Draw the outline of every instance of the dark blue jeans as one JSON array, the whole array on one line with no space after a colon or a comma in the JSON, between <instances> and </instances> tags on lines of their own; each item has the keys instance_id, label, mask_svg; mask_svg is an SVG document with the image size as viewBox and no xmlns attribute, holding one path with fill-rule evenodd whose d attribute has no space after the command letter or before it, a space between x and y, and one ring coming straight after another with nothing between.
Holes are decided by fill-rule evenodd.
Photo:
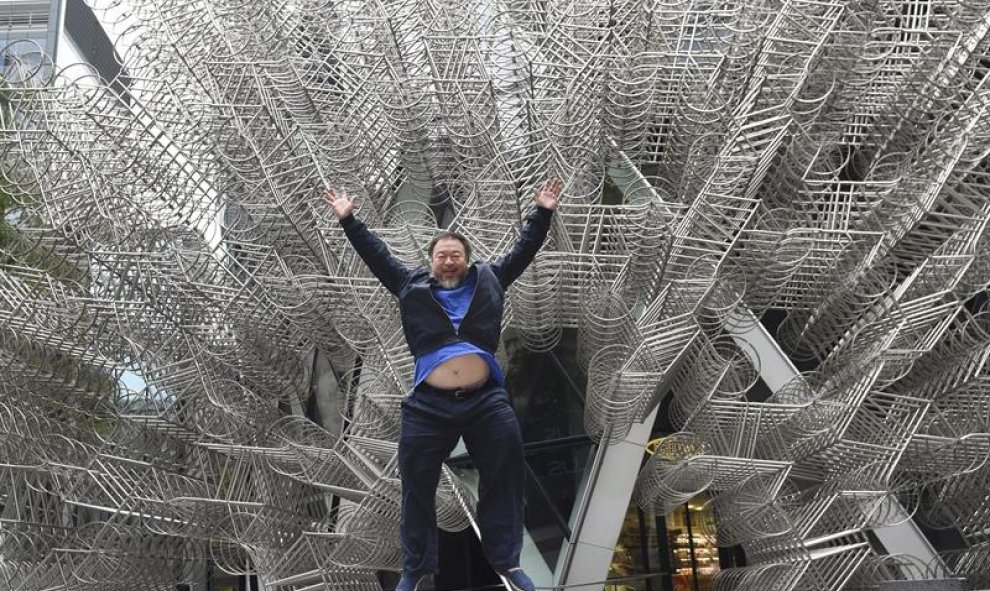
<instances>
[{"instance_id":1,"label":"dark blue jeans","mask_svg":"<svg viewBox=\"0 0 990 591\"><path fill-rule=\"evenodd\" d=\"M402 402L402 419L398 453L402 490L400 537L404 556L403 572L415 576L434 573L438 570L437 533L435 495L443 462L462 436L479 474L479 498L477 516L484 551L492 567L502 573L518 566L523 534L525 470L520 426L504 387L493 384L470 397L460 400L420 387Z\"/></svg>"}]
</instances>

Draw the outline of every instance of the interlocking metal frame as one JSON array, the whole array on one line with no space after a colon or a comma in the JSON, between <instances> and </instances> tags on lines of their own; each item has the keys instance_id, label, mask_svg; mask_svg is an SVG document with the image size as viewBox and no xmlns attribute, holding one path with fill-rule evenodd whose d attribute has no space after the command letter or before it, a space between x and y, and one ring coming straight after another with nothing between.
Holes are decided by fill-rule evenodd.
<instances>
[{"instance_id":1,"label":"interlocking metal frame","mask_svg":"<svg viewBox=\"0 0 990 591\"><path fill-rule=\"evenodd\" d=\"M61 69L21 46L5 48L0 79L0 587L12 589L167 589L201 580L208 563L228 574L256 573L270 590L380 589L375 569L398 570L399 483L394 459L400 400L409 392L413 366L394 303L353 252L320 194L339 185L357 195L358 212L404 263L423 264L425 246L440 224L469 235L478 257L494 257L511 246L535 188L552 175L564 180L564 195L546 246L510 291L504 323L530 351L546 351L576 333L577 364L587 377L585 431L603 445L623 439L670 391L669 418L680 431L660 443L638 477L634 498L645 509L662 514L703 493L717 516L709 536L720 545L742 544L749 566L719 572L716 590L864 590L905 578L967 577L973 587L990 587L990 317L985 309L990 278L990 3L984 0L516 1L132 1L93 0L118 26L126 86L101 79L84 64ZM933 561L877 551L867 532L913 519L931 529L953 529L960 543ZM760 395L766 363L737 334L769 311L786 312L775 342L807 371ZM344 427L338 431L301 417L318 355L332 365ZM445 469L437 497L438 522L449 530L466 528L474 499L456 474Z\"/></svg>"}]
</instances>

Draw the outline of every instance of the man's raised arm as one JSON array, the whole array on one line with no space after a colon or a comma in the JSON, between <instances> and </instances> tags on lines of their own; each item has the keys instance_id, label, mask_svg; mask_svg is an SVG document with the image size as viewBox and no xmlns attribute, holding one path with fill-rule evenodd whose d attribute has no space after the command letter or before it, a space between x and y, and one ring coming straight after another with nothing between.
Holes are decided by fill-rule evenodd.
<instances>
[{"instance_id":1,"label":"man's raised arm","mask_svg":"<svg viewBox=\"0 0 990 591\"><path fill-rule=\"evenodd\" d=\"M359 255L382 284L392 293L398 296L399 292L411 275L411 270L393 256L384 242L353 215L353 197L348 197L346 190L337 191L332 188L324 193L324 198L332 208L348 239Z\"/></svg>"},{"instance_id":2,"label":"man's raised arm","mask_svg":"<svg viewBox=\"0 0 990 591\"><path fill-rule=\"evenodd\" d=\"M532 261L545 240L550 227L552 215L557 207L562 187L562 182L555 178L542 186L533 197L537 206L524 221L520 234L511 251L496 260L492 265L493 270L499 278L501 284L504 290L520 276Z\"/></svg>"}]
</instances>

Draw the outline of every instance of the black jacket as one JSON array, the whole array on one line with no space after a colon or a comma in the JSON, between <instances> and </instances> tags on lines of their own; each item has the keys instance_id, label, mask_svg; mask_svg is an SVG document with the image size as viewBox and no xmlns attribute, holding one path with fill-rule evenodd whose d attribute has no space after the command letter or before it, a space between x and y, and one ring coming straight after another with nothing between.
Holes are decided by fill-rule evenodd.
<instances>
[{"instance_id":1,"label":"black jacket","mask_svg":"<svg viewBox=\"0 0 990 591\"><path fill-rule=\"evenodd\" d=\"M511 251L494 262L477 262L471 265L468 273L477 273L477 284L468 309L457 331L429 288L436 283L425 266L410 268L404 265L391 254L386 245L357 218L350 216L340 221L347 237L373 273L389 291L398 297L404 334L413 355L417 357L459 340L470 342L494 355L499 345L505 291L512 282L520 276L533 259L545 240L551 223L552 211L538 206L525 220L519 237Z\"/></svg>"}]
</instances>

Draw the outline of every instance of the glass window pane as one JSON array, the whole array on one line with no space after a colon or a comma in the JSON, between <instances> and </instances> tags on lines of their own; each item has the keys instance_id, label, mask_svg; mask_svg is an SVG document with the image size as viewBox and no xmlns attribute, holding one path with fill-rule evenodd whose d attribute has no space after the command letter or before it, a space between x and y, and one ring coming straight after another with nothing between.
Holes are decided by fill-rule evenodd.
<instances>
[{"instance_id":1,"label":"glass window pane","mask_svg":"<svg viewBox=\"0 0 990 591\"><path fill-rule=\"evenodd\" d=\"M577 493L592 446L589 442L577 442L545 449L527 451L526 460L530 470L526 496L526 527L548 565L556 565L564 539L569 535L567 529L576 500Z\"/></svg>"},{"instance_id":2,"label":"glass window pane","mask_svg":"<svg viewBox=\"0 0 990 591\"><path fill-rule=\"evenodd\" d=\"M715 527L714 512L706 501L707 497L697 497L687 504L690 513L694 546L695 546L695 560L699 591L709 591L713 589L713 578L719 570L719 560L718 549L714 539Z\"/></svg>"},{"instance_id":3,"label":"glass window pane","mask_svg":"<svg viewBox=\"0 0 990 591\"><path fill-rule=\"evenodd\" d=\"M653 531L652 520L640 520L640 512L635 504L631 504L627 511L609 570L608 579L624 579L644 575L655 571L659 562L650 555L649 539L656 539ZM652 588L645 579L621 582L610 586L614 591L648 591ZM648 544L644 548L644 541Z\"/></svg>"},{"instance_id":4,"label":"glass window pane","mask_svg":"<svg viewBox=\"0 0 990 591\"><path fill-rule=\"evenodd\" d=\"M686 511L680 508L671 512L665 517L667 531L666 532L671 564L671 577L674 591L694 591L694 580L691 555L691 545Z\"/></svg>"},{"instance_id":5,"label":"glass window pane","mask_svg":"<svg viewBox=\"0 0 990 591\"><path fill-rule=\"evenodd\" d=\"M713 510L707 503L707 495L700 495L666 516L667 536L670 549L673 591L711 591L713 587L713 578L719 570L719 560L718 549L713 536L715 525Z\"/></svg>"},{"instance_id":6,"label":"glass window pane","mask_svg":"<svg viewBox=\"0 0 990 591\"><path fill-rule=\"evenodd\" d=\"M534 353L519 347L513 347L506 365L506 386L519 416L525 443L549 441L567 437L585 435L583 424L584 412L581 400L574 390L579 378L571 375L562 366L563 360L557 355Z\"/></svg>"}]
</instances>

